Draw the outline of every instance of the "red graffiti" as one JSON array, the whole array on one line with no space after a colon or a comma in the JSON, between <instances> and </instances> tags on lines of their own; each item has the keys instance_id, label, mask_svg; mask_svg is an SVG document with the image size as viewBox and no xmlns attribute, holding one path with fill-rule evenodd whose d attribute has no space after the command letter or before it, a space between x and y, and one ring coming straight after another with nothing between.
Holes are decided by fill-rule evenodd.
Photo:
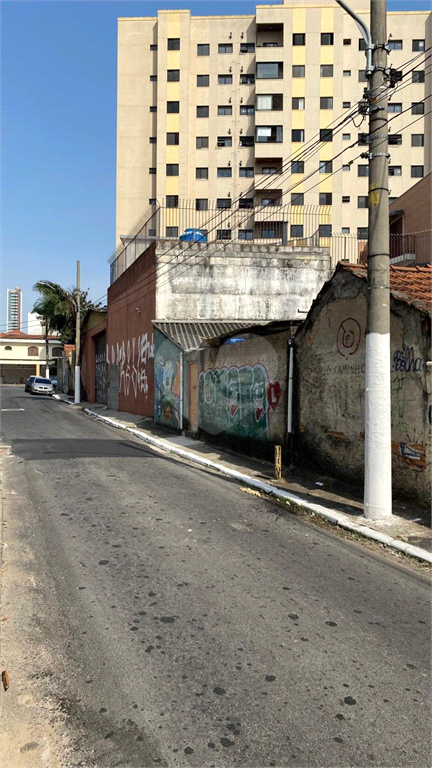
<instances>
[{"instance_id":1,"label":"red graffiti","mask_svg":"<svg viewBox=\"0 0 432 768\"><path fill-rule=\"evenodd\" d=\"M274 411L278 404L280 397L281 393L281 389L280 385L278 381L269 384L267 390L267 397L269 405Z\"/></svg>"},{"instance_id":2,"label":"red graffiti","mask_svg":"<svg viewBox=\"0 0 432 768\"><path fill-rule=\"evenodd\" d=\"M361 339L361 328L357 320L353 318L346 318L340 325L337 334L337 350L340 355L347 357L355 354L359 346Z\"/></svg>"}]
</instances>

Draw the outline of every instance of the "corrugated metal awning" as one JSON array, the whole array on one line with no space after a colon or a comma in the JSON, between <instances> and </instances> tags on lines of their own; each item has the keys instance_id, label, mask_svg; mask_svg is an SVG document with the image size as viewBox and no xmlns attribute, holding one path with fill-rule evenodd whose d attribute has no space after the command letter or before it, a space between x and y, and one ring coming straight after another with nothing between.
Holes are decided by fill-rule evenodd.
<instances>
[{"instance_id":1,"label":"corrugated metal awning","mask_svg":"<svg viewBox=\"0 0 432 768\"><path fill-rule=\"evenodd\" d=\"M204 345L204 339L219 337L234 331L257 325L256 321L224 321L220 320L204 321L179 321L157 320L152 321L154 326L185 352L197 349ZM267 324L265 320L262 325Z\"/></svg>"}]
</instances>

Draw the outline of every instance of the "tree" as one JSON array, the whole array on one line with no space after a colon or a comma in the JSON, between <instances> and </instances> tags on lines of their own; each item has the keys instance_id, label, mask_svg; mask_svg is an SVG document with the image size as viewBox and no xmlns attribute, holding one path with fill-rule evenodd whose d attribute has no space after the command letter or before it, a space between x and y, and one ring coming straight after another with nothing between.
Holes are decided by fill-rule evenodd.
<instances>
[{"instance_id":1,"label":"tree","mask_svg":"<svg viewBox=\"0 0 432 768\"><path fill-rule=\"evenodd\" d=\"M35 303L32 311L41 317L46 329L46 336L51 331L59 331L62 343L75 343L75 329L77 309L77 288L64 289L59 284L45 280L40 280L33 286L33 290L39 293L40 297ZM81 316L83 317L88 309L98 307L88 297L88 291L80 291L80 302Z\"/></svg>"}]
</instances>

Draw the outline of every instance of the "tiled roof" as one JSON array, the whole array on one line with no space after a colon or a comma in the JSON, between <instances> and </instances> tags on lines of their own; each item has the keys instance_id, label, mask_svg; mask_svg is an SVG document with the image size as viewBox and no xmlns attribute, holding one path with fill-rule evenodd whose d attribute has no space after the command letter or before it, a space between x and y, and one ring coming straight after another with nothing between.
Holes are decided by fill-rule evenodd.
<instances>
[{"instance_id":1,"label":"tiled roof","mask_svg":"<svg viewBox=\"0 0 432 768\"><path fill-rule=\"evenodd\" d=\"M23 332L17 330L13 330L5 333L0 333L0 338L8 339L37 340L45 340L45 335L31 334L27 334ZM61 345L60 337L58 336L49 335L48 339L52 341L58 341Z\"/></svg>"},{"instance_id":2,"label":"tiled roof","mask_svg":"<svg viewBox=\"0 0 432 768\"><path fill-rule=\"evenodd\" d=\"M392 296L396 299L431 314L431 293L432 265L407 267L390 265L390 288ZM367 265L359 264L351 264L339 263L338 268L350 272L360 278L367 279Z\"/></svg>"},{"instance_id":3,"label":"tiled roof","mask_svg":"<svg viewBox=\"0 0 432 768\"><path fill-rule=\"evenodd\" d=\"M203 345L201 340L223 335L231 331L251 326L252 321L221 321L217 320L209 321L176 321L154 320L153 325L157 328L184 351L190 351L198 348Z\"/></svg>"}]
</instances>

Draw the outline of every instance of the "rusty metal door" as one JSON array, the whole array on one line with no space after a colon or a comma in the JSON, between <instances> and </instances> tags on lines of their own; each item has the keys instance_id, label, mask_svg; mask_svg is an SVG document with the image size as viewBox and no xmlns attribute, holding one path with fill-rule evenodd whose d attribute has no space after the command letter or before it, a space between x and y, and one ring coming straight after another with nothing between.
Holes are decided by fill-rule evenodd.
<instances>
[{"instance_id":1,"label":"rusty metal door","mask_svg":"<svg viewBox=\"0 0 432 768\"><path fill-rule=\"evenodd\" d=\"M193 432L198 432L198 362L192 362L188 364L188 429Z\"/></svg>"},{"instance_id":2,"label":"rusty metal door","mask_svg":"<svg viewBox=\"0 0 432 768\"><path fill-rule=\"evenodd\" d=\"M95 386L96 402L101 403L106 403L106 334L104 333L97 336L95 340Z\"/></svg>"}]
</instances>

